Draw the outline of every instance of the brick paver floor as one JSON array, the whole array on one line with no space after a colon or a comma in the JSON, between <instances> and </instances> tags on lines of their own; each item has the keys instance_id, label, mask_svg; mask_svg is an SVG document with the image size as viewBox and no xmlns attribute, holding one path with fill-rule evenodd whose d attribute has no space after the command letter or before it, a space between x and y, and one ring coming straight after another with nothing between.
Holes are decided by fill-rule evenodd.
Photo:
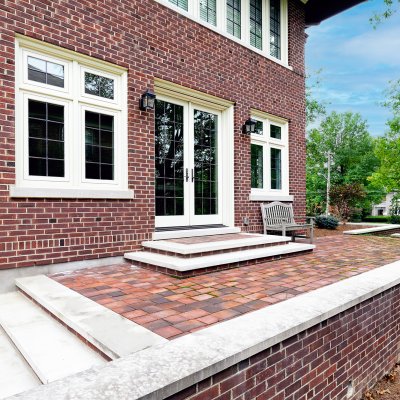
<instances>
[{"instance_id":1,"label":"brick paver floor","mask_svg":"<svg viewBox=\"0 0 400 400\"><path fill-rule=\"evenodd\" d=\"M400 259L400 240L392 238L335 236L317 239L317 249L312 253L286 259L233 269L185 279L178 279L155 272L135 267L127 263L51 275L52 278L87 297L166 338L171 339L208 326L272 304L372 269Z\"/></svg>"}]
</instances>

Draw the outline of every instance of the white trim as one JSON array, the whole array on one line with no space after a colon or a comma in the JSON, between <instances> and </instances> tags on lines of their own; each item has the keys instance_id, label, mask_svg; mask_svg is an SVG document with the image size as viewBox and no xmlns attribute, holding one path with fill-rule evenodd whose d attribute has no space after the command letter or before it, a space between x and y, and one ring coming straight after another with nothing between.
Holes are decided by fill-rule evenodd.
<instances>
[{"instance_id":1,"label":"white trim","mask_svg":"<svg viewBox=\"0 0 400 400\"><path fill-rule=\"evenodd\" d=\"M220 166L219 171L219 205L218 212L220 221L216 221L211 215L209 222L189 222L193 225L208 224L222 224L230 227L234 225L234 102L223 99L191 89L166 81L156 78L155 80L154 89L158 99L167 101L184 106L191 115L192 108L198 108L218 115L220 130L219 136L220 140L218 148L219 162ZM165 226L178 226L190 223L179 216L175 217L156 217L156 226L160 227ZM192 118L188 114L183 121L187 122L189 130ZM189 148L186 148L185 153L190 154ZM191 192L192 186L185 184ZM169 218L170 222L166 221L165 218ZM185 200L187 193L185 188Z\"/></svg>"},{"instance_id":2,"label":"white trim","mask_svg":"<svg viewBox=\"0 0 400 400\"><path fill-rule=\"evenodd\" d=\"M266 194L261 193L259 194L255 193L251 193L249 196L249 200L252 201L278 201L293 202L295 196L291 195L276 195L265 193Z\"/></svg>"},{"instance_id":3,"label":"white trim","mask_svg":"<svg viewBox=\"0 0 400 400\"><path fill-rule=\"evenodd\" d=\"M183 230L172 231L158 232L154 232L153 235L152 240L177 239L178 238L195 237L215 235L222 235L227 234L238 233L242 230L237 227L225 227L223 228L215 228L195 229L189 230L191 229Z\"/></svg>"},{"instance_id":4,"label":"white trim","mask_svg":"<svg viewBox=\"0 0 400 400\"><path fill-rule=\"evenodd\" d=\"M251 188L250 200L255 201L292 201L294 197L289 195L289 142L288 121L281 117L277 117L267 113L252 109L251 114L252 118L263 123L263 134L251 134L251 144L261 146L263 150L263 188ZM281 189L271 189L271 160L270 158L271 148L281 150ZM270 136L270 131L271 125L278 126L281 128L281 139L275 139Z\"/></svg>"},{"instance_id":5,"label":"white trim","mask_svg":"<svg viewBox=\"0 0 400 400\"><path fill-rule=\"evenodd\" d=\"M84 199L88 193L94 193L95 199L100 193L104 193L103 198L114 198L116 193L132 193L128 190L127 117L127 73L126 69L68 50L17 34L15 42L16 72L15 80L16 122L15 126L16 138L16 186L20 189L19 193L23 193L23 189L59 189L64 193L75 193L77 197L81 192ZM64 105L64 155L65 177L59 178L40 176L28 176L28 115L27 102L29 98L49 103ZM84 119L82 115L82 109L92 109L93 111L114 116L114 179L109 181L101 180L86 180L84 176L85 138ZM38 83L27 79L27 59L30 55L44 60L62 64L64 68L64 88ZM84 81L83 77L85 70L114 80L114 100L84 94ZM122 198L131 198L131 196L124 194ZM108 189L114 194L106 195Z\"/></svg>"},{"instance_id":6,"label":"white trim","mask_svg":"<svg viewBox=\"0 0 400 400\"><path fill-rule=\"evenodd\" d=\"M113 190L105 189L107 190L97 189L75 189L45 188L23 187L19 187L14 185L10 185L10 197L13 198L74 198L97 199L134 199L134 192L131 190Z\"/></svg>"},{"instance_id":7,"label":"white trim","mask_svg":"<svg viewBox=\"0 0 400 400\"><path fill-rule=\"evenodd\" d=\"M285 13L284 18L281 17L281 59L278 59L270 55L269 37L269 30L266 38L265 45L263 40L263 50L260 50L255 47L250 45L249 24L248 17L245 22L244 18L250 14L246 11L248 7L243 7L244 1L249 2L249 0L242 0L241 17L241 39L229 34L226 30L226 6L222 2L227 0L219 0L222 5L223 11L220 10L217 14L217 27L207 22L200 19L197 12L195 13L191 11L193 2L197 3L197 0L188 0L188 7L189 11L186 11L166 0L155 0L156 2L177 12L205 27L241 45L246 48L251 50L260 55L288 69L293 70L293 67L288 65L288 35L287 0L281 0L281 16ZM269 20L264 21L263 27L269 28ZM224 17L218 19L219 14ZM269 10L269 1L267 7ZM244 37L247 41L243 40Z\"/></svg>"}]
</instances>

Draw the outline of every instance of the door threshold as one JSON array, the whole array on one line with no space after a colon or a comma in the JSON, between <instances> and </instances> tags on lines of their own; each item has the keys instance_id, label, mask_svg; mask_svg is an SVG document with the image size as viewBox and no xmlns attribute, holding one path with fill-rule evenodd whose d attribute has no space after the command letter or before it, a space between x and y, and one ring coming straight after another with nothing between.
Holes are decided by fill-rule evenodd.
<instances>
[{"instance_id":1,"label":"door threshold","mask_svg":"<svg viewBox=\"0 0 400 400\"><path fill-rule=\"evenodd\" d=\"M242 229L235 227L228 227L221 225L210 225L204 226L198 226L161 228L158 228L153 234L153 240L162 240L182 238L191 237L202 236L219 235L226 234L239 233Z\"/></svg>"}]
</instances>

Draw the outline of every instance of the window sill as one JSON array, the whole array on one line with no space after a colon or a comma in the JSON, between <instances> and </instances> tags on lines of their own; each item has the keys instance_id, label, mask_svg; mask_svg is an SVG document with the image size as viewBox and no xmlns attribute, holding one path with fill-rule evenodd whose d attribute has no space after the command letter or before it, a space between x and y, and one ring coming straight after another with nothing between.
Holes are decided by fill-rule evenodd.
<instances>
[{"instance_id":1,"label":"window sill","mask_svg":"<svg viewBox=\"0 0 400 400\"><path fill-rule=\"evenodd\" d=\"M82 199L134 199L134 192L131 190L121 190L77 189L62 189L38 188L18 187L14 185L10 185L10 197L15 198L59 198Z\"/></svg>"},{"instance_id":2,"label":"window sill","mask_svg":"<svg viewBox=\"0 0 400 400\"><path fill-rule=\"evenodd\" d=\"M284 195L276 194L266 193L264 194L250 194L249 199L251 201L284 201L291 202L295 199L293 195Z\"/></svg>"}]
</instances>

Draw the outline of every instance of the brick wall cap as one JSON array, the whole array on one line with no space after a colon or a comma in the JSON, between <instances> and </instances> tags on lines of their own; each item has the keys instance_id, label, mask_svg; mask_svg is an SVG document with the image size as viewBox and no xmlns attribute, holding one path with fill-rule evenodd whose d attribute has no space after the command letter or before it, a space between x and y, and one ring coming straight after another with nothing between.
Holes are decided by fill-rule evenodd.
<instances>
[{"instance_id":1,"label":"brick wall cap","mask_svg":"<svg viewBox=\"0 0 400 400\"><path fill-rule=\"evenodd\" d=\"M101 368L95 368L41 387L13 398L20 400L82 400L162 399L183 390L244 360L311 327L400 284L400 260L393 263L318 289L262 309L210 327L160 345L149 348L112 362Z\"/></svg>"}]
</instances>

